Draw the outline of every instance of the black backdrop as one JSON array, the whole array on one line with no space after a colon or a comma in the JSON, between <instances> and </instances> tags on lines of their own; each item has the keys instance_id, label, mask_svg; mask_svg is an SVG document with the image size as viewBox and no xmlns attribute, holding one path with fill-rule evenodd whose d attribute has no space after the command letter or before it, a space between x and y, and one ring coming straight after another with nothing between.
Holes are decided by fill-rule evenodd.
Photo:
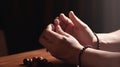
<instances>
[{"instance_id":1,"label":"black backdrop","mask_svg":"<svg viewBox=\"0 0 120 67\"><path fill-rule=\"evenodd\" d=\"M70 10L73 10L79 18L80 18L92 28L96 31L99 30L100 32L101 28L100 29L99 25L101 25L99 22L97 27L96 24L91 18L91 16L92 6L91 6L93 1L77 0L43 0L1 0L1 7L0 5L1 10L0 15L1 13L1 18L2 18L0 22L0 26L1 28L5 33L6 40L8 49L8 53L11 54L26 51L36 49L43 48L43 47L40 43L39 45L38 39L43 30L48 24L53 22L54 18L60 14L62 12L66 14L67 15ZM92 22L94 23L91 23Z\"/></svg>"}]
</instances>

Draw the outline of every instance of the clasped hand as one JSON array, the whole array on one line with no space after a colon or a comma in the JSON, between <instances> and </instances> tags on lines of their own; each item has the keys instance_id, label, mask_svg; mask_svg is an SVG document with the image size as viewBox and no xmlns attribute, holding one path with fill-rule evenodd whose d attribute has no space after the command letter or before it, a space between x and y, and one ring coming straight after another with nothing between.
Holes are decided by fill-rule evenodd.
<instances>
[{"instance_id":1,"label":"clasped hand","mask_svg":"<svg viewBox=\"0 0 120 67\"><path fill-rule=\"evenodd\" d=\"M69 14L69 18L62 13L61 12L60 16L55 19L54 24L53 26L53 24L49 24L46 29L45 29L40 37L39 41L42 45L48 49L53 56L59 59L63 60L67 62L74 63L78 63L78 57L79 51L84 47L82 46L88 45L92 45L95 49L96 38L90 28L77 17L75 15L72 10L71 12L70 10Z\"/></svg>"}]
</instances>

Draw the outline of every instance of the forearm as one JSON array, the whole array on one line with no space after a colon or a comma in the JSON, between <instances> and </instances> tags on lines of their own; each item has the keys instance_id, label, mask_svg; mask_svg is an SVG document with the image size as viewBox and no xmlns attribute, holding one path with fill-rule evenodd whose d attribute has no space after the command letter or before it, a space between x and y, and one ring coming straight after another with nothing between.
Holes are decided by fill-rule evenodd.
<instances>
[{"instance_id":1,"label":"forearm","mask_svg":"<svg viewBox=\"0 0 120 67\"><path fill-rule=\"evenodd\" d=\"M82 56L81 62L82 60L82 65L84 65L86 67L120 67L120 53L118 52L111 52L99 50L96 50L91 48L87 48L85 51L85 52Z\"/></svg>"},{"instance_id":2,"label":"forearm","mask_svg":"<svg viewBox=\"0 0 120 67\"><path fill-rule=\"evenodd\" d=\"M117 31L109 33L104 33L100 34L102 33L97 34L98 37L100 41L100 50L114 51L119 52L120 52L120 37L119 33L120 35L120 30Z\"/></svg>"}]
</instances>

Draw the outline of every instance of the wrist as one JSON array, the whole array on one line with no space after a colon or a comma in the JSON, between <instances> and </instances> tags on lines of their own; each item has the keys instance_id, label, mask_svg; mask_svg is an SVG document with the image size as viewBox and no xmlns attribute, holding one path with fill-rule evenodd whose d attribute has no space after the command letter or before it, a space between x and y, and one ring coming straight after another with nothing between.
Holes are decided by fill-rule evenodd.
<instances>
[{"instance_id":1,"label":"wrist","mask_svg":"<svg viewBox=\"0 0 120 67\"><path fill-rule=\"evenodd\" d=\"M94 43L95 47L94 45L95 49L100 49L100 40L97 34L95 33L94 33L96 40L95 45Z\"/></svg>"},{"instance_id":2,"label":"wrist","mask_svg":"<svg viewBox=\"0 0 120 67\"><path fill-rule=\"evenodd\" d=\"M73 50L71 50L70 54L66 56L67 60L66 62L73 64L78 64L78 58L80 51L85 47L81 46L77 48L76 48Z\"/></svg>"},{"instance_id":3,"label":"wrist","mask_svg":"<svg viewBox=\"0 0 120 67\"><path fill-rule=\"evenodd\" d=\"M78 66L81 67L82 67L82 63L81 59L82 61L82 56L85 52L85 50L90 46L85 46L87 47L83 47L82 50L80 50L78 57Z\"/></svg>"}]
</instances>

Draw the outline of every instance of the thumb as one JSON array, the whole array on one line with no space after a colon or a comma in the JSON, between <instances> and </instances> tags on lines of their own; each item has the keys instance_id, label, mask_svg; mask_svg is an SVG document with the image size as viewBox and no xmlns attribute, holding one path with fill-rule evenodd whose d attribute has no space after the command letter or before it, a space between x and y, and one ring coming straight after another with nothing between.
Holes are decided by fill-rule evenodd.
<instances>
[{"instance_id":1,"label":"thumb","mask_svg":"<svg viewBox=\"0 0 120 67\"><path fill-rule=\"evenodd\" d=\"M73 11L70 11L69 13L69 17L75 25L80 25L80 27L83 27L87 25L82 21L75 15Z\"/></svg>"}]
</instances>

